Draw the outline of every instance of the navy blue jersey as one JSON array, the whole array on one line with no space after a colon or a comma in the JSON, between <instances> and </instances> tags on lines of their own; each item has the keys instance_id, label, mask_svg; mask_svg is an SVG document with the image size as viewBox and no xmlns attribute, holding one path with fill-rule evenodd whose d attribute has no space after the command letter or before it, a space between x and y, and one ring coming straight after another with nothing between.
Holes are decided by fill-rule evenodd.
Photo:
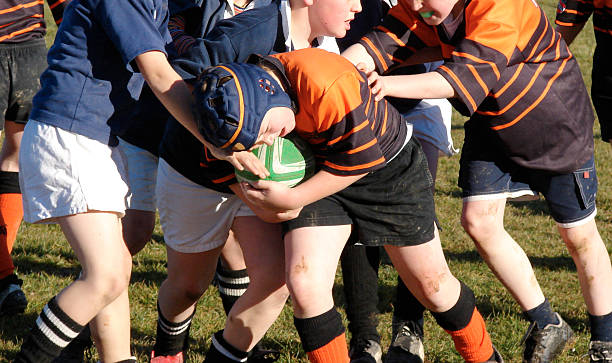
<instances>
[{"instance_id":1,"label":"navy blue jersey","mask_svg":"<svg viewBox=\"0 0 612 363\"><path fill-rule=\"evenodd\" d=\"M54 44L48 54L48 67L41 76L41 89L33 99L34 106L30 118L51 125L106 143L113 143L110 125L114 119L124 119L123 115L130 112L139 96L144 81L133 61L139 55L149 51L165 51L170 39L167 29L168 14L167 3L163 0L74 0L67 7Z\"/></svg>"}]
</instances>

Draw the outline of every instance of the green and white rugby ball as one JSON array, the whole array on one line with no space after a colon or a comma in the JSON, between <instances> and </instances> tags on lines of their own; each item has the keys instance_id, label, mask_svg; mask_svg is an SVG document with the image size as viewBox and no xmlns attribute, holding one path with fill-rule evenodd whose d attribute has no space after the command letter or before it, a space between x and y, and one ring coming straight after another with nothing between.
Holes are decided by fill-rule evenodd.
<instances>
[{"instance_id":1,"label":"green and white rugby ball","mask_svg":"<svg viewBox=\"0 0 612 363\"><path fill-rule=\"evenodd\" d=\"M308 144L298 136L294 134L290 134L284 137L278 137L271 146L266 145L262 145L252 151L263 163L270 174L265 180L269 180L279 182L291 187L295 186L313 175L315 171L315 158ZM235 173L239 182L249 182L260 180L260 178L245 170L236 170Z\"/></svg>"}]
</instances>

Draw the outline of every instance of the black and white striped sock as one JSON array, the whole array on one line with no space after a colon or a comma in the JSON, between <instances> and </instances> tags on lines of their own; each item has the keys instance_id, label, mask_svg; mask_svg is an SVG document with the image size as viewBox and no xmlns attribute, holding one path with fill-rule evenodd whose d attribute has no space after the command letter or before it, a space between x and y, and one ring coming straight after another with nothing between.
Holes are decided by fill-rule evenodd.
<instances>
[{"instance_id":1,"label":"black and white striped sock","mask_svg":"<svg viewBox=\"0 0 612 363\"><path fill-rule=\"evenodd\" d=\"M250 280L246 269L240 270L227 270L219 264L217 270L217 276L219 292L225 312L228 314L232 307L239 297L243 295L247 288L250 282Z\"/></svg>"},{"instance_id":2,"label":"black and white striped sock","mask_svg":"<svg viewBox=\"0 0 612 363\"><path fill-rule=\"evenodd\" d=\"M42 363L49 362L54 358L60 354L61 350L69 344L71 340L75 338L84 327L73 320L59 307L54 296L45 306L36 321L36 325L32 329L22 345L21 349L16 358L15 362L31 362Z\"/></svg>"},{"instance_id":3,"label":"black and white striped sock","mask_svg":"<svg viewBox=\"0 0 612 363\"><path fill-rule=\"evenodd\" d=\"M157 334L154 348L155 356L172 356L177 354L182 351L186 351L188 346L189 331L195 311L186 319L184 321L175 323L168 320L163 316L158 302L157 307L158 311Z\"/></svg>"}]
</instances>

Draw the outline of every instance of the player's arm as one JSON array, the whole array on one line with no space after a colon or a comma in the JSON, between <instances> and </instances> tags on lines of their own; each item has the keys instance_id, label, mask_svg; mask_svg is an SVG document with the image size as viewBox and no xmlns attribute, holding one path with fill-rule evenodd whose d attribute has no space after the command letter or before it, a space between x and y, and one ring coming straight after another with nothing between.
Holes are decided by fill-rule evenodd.
<instances>
[{"instance_id":1,"label":"player's arm","mask_svg":"<svg viewBox=\"0 0 612 363\"><path fill-rule=\"evenodd\" d=\"M325 197L336 193L344 189L367 174L368 173L346 176L335 175L323 170L319 170L314 176L297 186L290 188L283 184L277 182L261 180L251 183L240 183L245 195L251 203L261 208L272 210L296 210Z\"/></svg>"},{"instance_id":2,"label":"player's arm","mask_svg":"<svg viewBox=\"0 0 612 363\"><path fill-rule=\"evenodd\" d=\"M341 55L347 59L352 63L360 70L367 74L369 74L375 70L375 64L373 59L362 44L356 43L347 48Z\"/></svg>"},{"instance_id":3,"label":"player's arm","mask_svg":"<svg viewBox=\"0 0 612 363\"><path fill-rule=\"evenodd\" d=\"M558 25L557 24L555 29L560 33L567 44L569 45L572 43L583 28L585 24L586 23L580 23L582 24L577 24L570 26L566 26Z\"/></svg>"},{"instance_id":4,"label":"player's arm","mask_svg":"<svg viewBox=\"0 0 612 363\"><path fill-rule=\"evenodd\" d=\"M229 186L230 189L262 220L269 223L278 223L296 218L299 214L302 208L298 208L289 210L281 210L279 211L267 209L260 207L252 202L249 198L246 197L242 189L238 183Z\"/></svg>"},{"instance_id":5,"label":"player's arm","mask_svg":"<svg viewBox=\"0 0 612 363\"><path fill-rule=\"evenodd\" d=\"M267 176L267 171L259 159L249 152L242 152L228 153L219 149L208 143L198 131L196 123L191 112L192 97L190 88L183 80L173 69L168 62L164 53L159 51L149 51L136 56L135 60L141 73L154 93L171 114L188 130L213 153L215 157L229 162L235 167L240 170L246 169L263 178Z\"/></svg>"},{"instance_id":6,"label":"player's arm","mask_svg":"<svg viewBox=\"0 0 612 363\"><path fill-rule=\"evenodd\" d=\"M410 75L386 76L380 76L375 72L369 73L368 80L372 93L377 101L379 101L386 96L414 99L423 99L427 98L431 99L452 98L456 96L456 92L449 82L438 72L432 72Z\"/></svg>"}]
</instances>

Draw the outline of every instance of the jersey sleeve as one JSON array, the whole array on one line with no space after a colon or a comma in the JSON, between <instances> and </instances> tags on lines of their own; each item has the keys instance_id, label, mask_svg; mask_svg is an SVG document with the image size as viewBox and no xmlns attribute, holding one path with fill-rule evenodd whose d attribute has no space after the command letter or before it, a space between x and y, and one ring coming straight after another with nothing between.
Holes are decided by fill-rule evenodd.
<instances>
[{"instance_id":1,"label":"jersey sleeve","mask_svg":"<svg viewBox=\"0 0 612 363\"><path fill-rule=\"evenodd\" d=\"M132 69L130 63L139 55L151 51L160 51L167 55L166 48L168 41L160 31L160 22L167 29L167 19L161 19L168 16L167 7L163 6L163 2L136 0L101 0L94 12L100 25L111 40L120 54L128 69ZM157 4L160 6L147 6L147 4Z\"/></svg>"},{"instance_id":2,"label":"jersey sleeve","mask_svg":"<svg viewBox=\"0 0 612 363\"><path fill-rule=\"evenodd\" d=\"M593 0L559 0L557 7L555 23L561 26L573 26L586 23L594 10Z\"/></svg>"},{"instance_id":3,"label":"jersey sleeve","mask_svg":"<svg viewBox=\"0 0 612 363\"><path fill-rule=\"evenodd\" d=\"M216 24L213 30L203 38L194 38L194 42L182 50L181 56L172 63L178 74L185 79L194 78L208 67L224 62L245 61L252 53L263 54L270 54L275 47L278 21L278 10L275 4L267 6L249 10L231 18L223 20Z\"/></svg>"},{"instance_id":4,"label":"jersey sleeve","mask_svg":"<svg viewBox=\"0 0 612 363\"><path fill-rule=\"evenodd\" d=\"M324 94L313 103L313 117L319 128L318 133L324 141L314 147L315 151L320 160L319 165L322 169L337 175L358 175L376 170L384 166L386 161L374 131L373 120L368 120L366 108L371 95L365 79L360 79L357 72L347 72L339 77L326 89Z\"/></svg>"},{"instance_id":5,"label":"jersey sleeve","mask_svg":"<svg viewBox=\"0 0 612 363\"><path fill-rule=\"evenodd\" d=\"M392 8L386 16L381 24L375 28L361 39L359 43L363 45L374 61L377 72L382 74L392 65L401 63L417 51L417 50L428 47L439 47L440 43L434 29L426 24L420 19L419 15L411 10L408 5L407 0L400 0L397 5Z\"/></svg>"},{"instance_id":6,"label":"jersey sleeve","mask_svg":"<svg viewBox=\"0 0 612 363\"><path fill-rule=\"evenodd\" d=\"M446 79L456 91L458 98L455 103L461 113L465 115L472 115L490 92L499 82L502 72L508 67L509 61L518 46L520 34L521 8L511 4L523 2L502 0L500 1L484 1L472 3L465 9L465 37L459 40L451 54L450 59L446 59L444 65L440 66L436 71ZM531 34L522 36L528 38Z\"/></svg>"},{"instance_id":7,"label":"jersey sleeve","mask_svg":"<svg viewBox=\"0 0 612 363\"><path fill-rule=\"evenodd\" d=\"M66 7L71 0L47 0L47 2L51 11L56 24L56 26L60 24L63 18L63 14Z\"/></svg>"}]
</instances>

